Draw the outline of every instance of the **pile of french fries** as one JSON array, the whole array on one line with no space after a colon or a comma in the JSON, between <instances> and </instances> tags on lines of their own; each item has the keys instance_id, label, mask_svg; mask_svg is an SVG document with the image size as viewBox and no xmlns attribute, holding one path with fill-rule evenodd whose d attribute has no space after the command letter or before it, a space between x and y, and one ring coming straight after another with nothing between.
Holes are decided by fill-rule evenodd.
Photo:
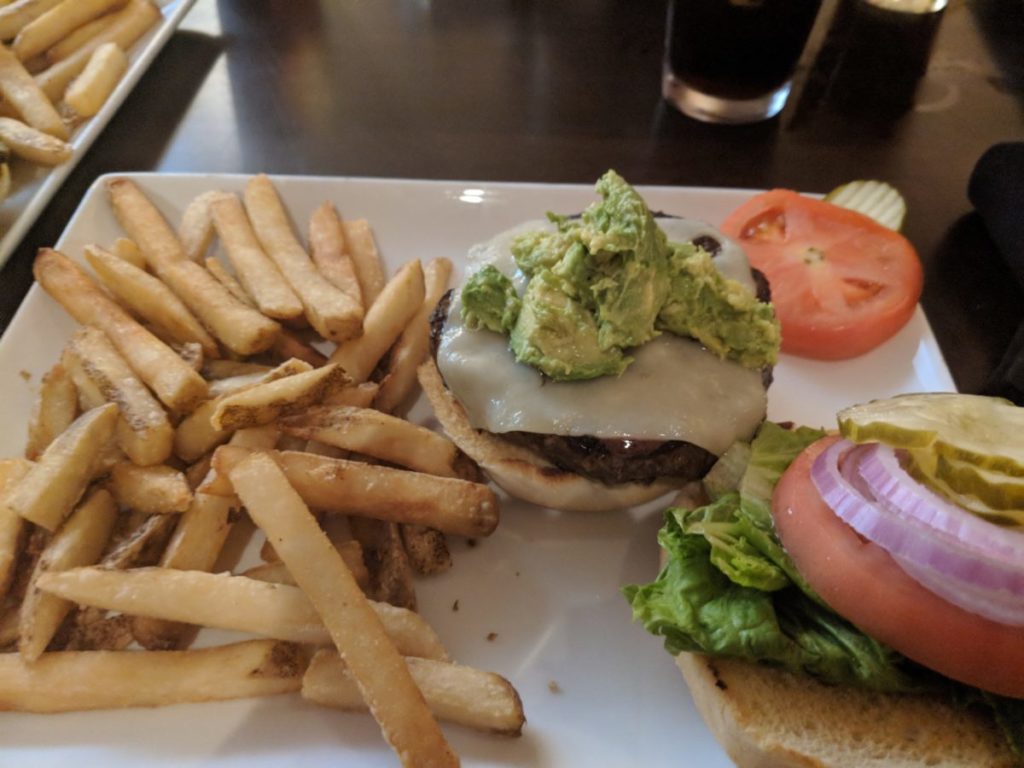
<instances>
[{"instance_id":1,"label":"pile of french fries","mask_svg":"<svg viewBox=\"0 0 1024 768\"><path fill-rule=\"evenodd\" d=\"M0 200L10 192L11 177L8 162L11 155L45 166L59 165L70 159L73 151L68 141L74 128L100 110L128 68L127 50L162 18L161 10L150 0L0 0Z\"/></svg>"},{"instance_id":2,"label":"pile of french fries","mask_svg":"<svg viewBox=\"0 0 1024 768\"><path fill-rule=\"evenodd\" d=\"M453 664L431 626L416 611L415 578L451 567L445 535L479 539L498 525L498 500L477 469L446 437L399 417L417 395L416 369L428 353L429 315L448 285L451 263L410 261L387 279L367 222L342 220L330 202L311 215L307 253L270 178L249 178L242 196L213 190L188 204L177 232L135 183L121 177L107 182L110 205L125 235L113 243L88 245L82 255L92 270L54 249L40 249L33 268L38 284L81 325L40 384L24 456L0 461L0 650L0 709L41 712L156 705L299 692L308 700L343 709L368 708L405 765L455 765L458 761L434 718L504 734L519 734L525 720L517 691L499 675ZM222 646L191 647L201 626L250 633L254 639ZM262 535L261 564L239 573L237 553L251 535Z\"/></svg>"}]
</instances>

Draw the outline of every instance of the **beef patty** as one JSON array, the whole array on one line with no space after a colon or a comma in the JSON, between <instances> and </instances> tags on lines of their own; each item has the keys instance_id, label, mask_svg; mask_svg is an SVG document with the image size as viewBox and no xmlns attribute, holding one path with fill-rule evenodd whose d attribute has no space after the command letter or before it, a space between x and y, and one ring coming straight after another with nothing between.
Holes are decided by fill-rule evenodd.
<instances>
[{"instance_id":1,"label":"beef patty","mask_svg":"<svg viewBox=\"0 0 1024 768\"><path fill-rule=\"evenodd\" d=\"M688 481L702 478L717 460L715 455L696 445L685 441L638 440L630 438L605 439L592 436L564 436L526 432L510 432L499 435L511 442L531 449L558 467L609 484L632 482L649 483L658 478L671 477ZM440 300L431 317L431 353L435 358L450 307L453 290L449 290ZM751 268L760 301L770 301L770 288L764 273ZM714 256L721 247L711 237L701 237L697 243ZM772 369L767 365L762 371L762 380L766 389L771 384Z\"/></svg>"}]
</instances>

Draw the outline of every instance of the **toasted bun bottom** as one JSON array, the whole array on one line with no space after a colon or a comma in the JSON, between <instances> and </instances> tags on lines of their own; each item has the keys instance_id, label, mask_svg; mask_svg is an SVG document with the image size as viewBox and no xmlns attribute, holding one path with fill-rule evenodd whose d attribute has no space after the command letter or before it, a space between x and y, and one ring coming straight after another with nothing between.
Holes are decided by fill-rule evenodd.
<instances>
[{"instance_id":1,"label":"toasted bun bottom","mask_svg":"<svg viewBox=\"0 0 1024 768\"><path fill-rule=\"evenodd\" d=\"M837 768L849 766L887 768L921 768L928 765L952 768L1008 768L1019 765L992 720L983 712L957 708L939 699L922 695L877 693L854 688L830 686L774 668L732 659L714 659L692 654L682 654L676 659L703 719L733 761L741 768Z\"/></svg>"},{"instance_id":2,"label":"toasted bun bottom","mask_svg":"<svg viewBox=\"0 0 1024 768\"><path fill-rule=\"evenodd\" d=\"M451 440L465 453L477 462L496 484L511 495L540 506L567 511L611 511L641 504L659 497L675 489L678 485L667 481L648 484L628 483L612 486L560 469L528 449L513 444L491 433L476 430L471 424L462 406L447 388L434 361L430 359L418 368L418 378L440 424Z\"/></svg>"}]
</instances>

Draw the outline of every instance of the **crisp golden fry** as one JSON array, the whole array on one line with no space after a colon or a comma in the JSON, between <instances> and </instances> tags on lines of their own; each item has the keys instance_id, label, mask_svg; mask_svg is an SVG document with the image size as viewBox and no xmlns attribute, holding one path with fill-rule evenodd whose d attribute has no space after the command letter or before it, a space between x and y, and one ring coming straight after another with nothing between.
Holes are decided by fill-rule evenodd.
<instances>
[{"instance_id":1,"label":"crisp golden fry","mask_svg":"<svg viewBox=\"0 0 1024 768\"><path fill-rule=\"evenodd\" d=\"M256 304L252 298L247 294L244 288L227 269L221 261L216 258L211 257L204 259L203 263L206 268L237 300L246 305L251 307L256 308Z\"/></svg>"},{"instance_id":2,"label":"crisp golden fry","mask_svg":"<svg viewBox=\"0 0 1024 768\"><path fill-rule=\"evenodd\" d=\"M141 466L161 464L170 456L175 432L163 408L135 375L105 334L96 328L84 328L74 334L67 347L67 353L74 357L77 364L97 388L105 400L117 404L121 416L117 428L118 444L131 461Z\"/></svg>"},{"instance_id":3,"label":"crisp golden fry","mask_svg":"<svg viewBox=\"0 0 1024 768\"><path fill-rule=\"evenodd\" d=\"M12 153L40 165L53 166L66 162L74 154L71 146L62 140L32 127L18 120L8 117L0 117L0 139Z\"/></svg>"},{"instance_id":4,"label":"crisp golden fry","mask_svg":"<svg viewBox=\"0 0 1024 768\"><path fill-rule=\"evenodd\" d=\"M77 415L77 391L73 382L62 365L58 362L44 375L29 421L28 440L25 451L26 458L36 459L54 439L72 423Z\"/></svg>"},{"instance_id":5,"label":"crisp golden fry","mask_svg":"<svg viewBox=\"0 0 1024 768\"><path fill-rule=\"evenodd\" d=\"M388 366L380 390L373 407L391 413L408 401L417 386L416 370L426 357L429 349L430 329L429 324L430 316L446 291L452 268L451 262L447 259L440 258L431 260L424 267L425 296L422 306L406 327L389 353Z\"/></svg>"},{"instance_id":6,"label":"crisp golden fry","mask_svg":"<svg viewBox=\"0 0 1024 768\"><path fill-rule=\"evenodd\" d=\"M329 365L324 367L258 385L219 400L210 420L213 427L220 430L244 428L271 423L280 417L297 412L322 401L326 397L348 386L350 380L340 366Z\"/></svg>"},{"instance_id":7,"label":"crisp golden fry","mask_svg":"<svg viewBox=\"0 0 1024 768\"><path fill-rule=\"evenodd\" d=\"M59 252L44 248L37 255L33 269L36 279L49 294L58 301L75 320L84 325L92 325L104 331L136 373L168 407L180 411L188 411L207 395L207 383L166 345L146 330L104 294L80 268Z\"/></svg>"},{"instance_id":8,"label":"crisp golden fry","mask_svg":"<svg viewBox=\"0 0 1024 768\"><path fill-rule=\"evenodd\" d=\"M280 465L291 483L309 506L327 511L349 513L388 521L426 525L452 534L470 537L486 536L493 532L498 522L498 501L493 491L486 485L340 459L335 459L298 452L267 452ZM226 476L235 465L245 459L250 452L234 446L221 446L214 454L213 471L201 488L205 492L229 496L233 492Z\"/></svg>"},{"instance_id":9,"label":"crisp golden fry","mask_svg":"<svg viewBox=\"0 0 1024 768\"><path fill-rule=\"evenodd\" d=\"M46 95L10 49L0 45L0 93L6 103L11 105L29 126L58 139L65 140L69 137L70 133L62 118Z\"/></svg>"},{"instance_id":10,"label":"crisp golden fry","mask_svg":"<svg viewBox=\"0 0 1024 768\"><path fill-rule=\"evenodd\" d=\"M107 485L119 506L149 515L181 513L189 509L193 495L184 474L168 466L140 466L127 462L121 462L113 466Z\"/></svg>"},{"instance_id":11,"label":"crisp golden fry","mask_svg":"<svg viewBox=\"0 0 1024 768\"><path fill-rule=\"evenodd\" d=\"M109 13L83 25L66 36L46 51L45 58L48 64L53 64L66 58L111 26L117 18L117 13Z\"/></svg>"},{"instance_id":12,"label":"crisp golden fry","mask_svg":"<svg viewBox=\"0 0 1024 768\"><path fill-rule=\"evenodd\" d=\"M325 278L337 288L348 295L362 307L363 303L361 288L352 259L346 251L343 228L336 210L330 202L325 202L312 213L309 225L309 240L312 259Z\"/></svg>"},{"instance_id":13,"label":"crisp golden fry","mask_svg":"<svg viewBox=\"0 0 1024 768\"><path fill-rule=\"evenodd\" d=\"M295 415L282 418L277 422L285 433L366 455L415 470L445 477L458 477L453 465L459 454L458 448L443 435L409 422L372 409L340 406L321 406L307 409Z\"/></svg>"},{"instance_id":14,"label":"crisp golden fry","mask_svg":"<svg viewBox=\"0 0 1024 768\"><path fill-rule=\"evenodd\" d=\"M274 426L268 424L267 426L247 428L236 431L231 437L230 444L236 446L256 450L270 450L274 448L278 441L280 434Z\"/></svg>"},{"instance_id":15,"label":"crisp golden fry","mask_svg":"<svg viewBox=\"0 0 1024 768\"><path fill-rule=\"evenodd\" d=\"M219 190L212 190L200 194L189 203L184 210L178 230L178 237L182 245L187 258L198 263L202 263L212 241L215 233L211 212L211 203L225 194Z\"/></svg>"},{"instance_id":16,"label":"crisp golden fry","mask_svg":"<svg viewBox=\"0 0 1024 768\"><path fill-rule=\"evenodd\" d=\"M125 51L150 28L162 18L160 10L151 0L129 0L124 8L114 14L114 19L109 25L72 53L35 77L36 82L53 104L60 101L68 85L85 69L94 50L106 42L114 42Z\"/></svg>"},{"instance_id":17,"label":"crisp golden fry","mask_svg":"<svg viewBox=\"0 0 1024 768\"><path fill-rule=\"evenodd\" d=\"M193 342L200 344L204 353L212 358L220 356L217 344L191 312L164 283L128 261L93 245L88 245L85 249L86 258L101 281L114 296L171 342L182 344Z\"/></svg>"},{"instance_id":18,"label":"crisp golden fry","mask_svg":"<svg viewBox=\"0 0 1024 768\"><path fill-rule=\"evenodd\" d=\"M359 333L362 312L360 305L328 282L319 272L294 235L288 216L269 178L261 174L250 179L244 191L245 207L257 237L267 255L271 258L302 303L307 320L323 338L336 342L343 341Z\"/></svg>"},{"instance_id":19,"label":"crisp golden fry","mask_svg":"<svg viewBox=\"0 0 1024 768\"><path fill-rule=\"evenodd\" d=\"M9 40L15 37L24 26L61 2L61 0L17 0L0 8L0 40Z\"/></svg>"},{"instance_id":20,"label":"crisp golden fry","mask_svg":"<svg viewBox=\"0 0 1024 768\"><path fill-rule=\"evenodd\" d=\"M299 690L306 663L301 651L293 645L270 640L255 640L228 645L185 651L148 652L126 651L74 651L45 654L30 665L14 654L0 654L0 710L48 713L85 710L164 706L179 703L222 700L287 693Z\"/></svg>"},{"instance_id":21,"label":"crisp golden fry","mask_svg":"<svg viewBox=\"0 0 1024 768\"><path fill-rule=\"evenodd\" d=\"M346 250L352 261L359 283L364 307L368 309L372 306L387 282L384 269L368 222L364 219L342 221L342 226Z\"/></svg>"},{"instance_id":22,"label":"crisp golden fry","mask_svg":"<svg viewBox=\"0 0 1024 768\"><path fill-rule=\"evenodd\" d=\"M319 615L356 681L371 712L379 724L385 738L405 765L458 766L458 760L426 705L403 660L389 638L377 614L370 606L348 568L275 462L265 454L252 454L232 469L230 478L238 495L256 524L263 530Z\"/></svg>"},{"instance_id":23,"label":"crisp golden fry","mask_svg":"<svg viewBox=\"0 0 1024 768\"><path fill-rule=\"evenodd\" d=\"M396 523L354 516L349 520L352 533L364 550L364 557L370 576L370 584L367 594L375 600L416 611L417 602L411 566Z\"/></svg>"},{"instance_id":24,"label":"crisp golden fry","mask_svg":"<svg viewBox=\"0 0 1024 768\"><path fill-rule=\"evenodd\" d=\"M0 503L0 607L13 581L23 538L25 534L24 519ZM25 476L33 465L24 459L0 459L0 499L3 499L7 489L11 488ZM0 642L0 647L5 643Z\"/></svg>"},{"instance_id":25,"label":"crisp golden fry","mask_svg":"<svg viewBox=\"0 0 1024 768\"><path fill-rule=\"evenodd\" d=\"M156 273L215 336L234 352L241 355L255 354L270 348L280 330L279 325L238 300L203 267L187 259L181 244L163 216L136 185L128 179L118 178L106 182L113 210L120 224L139 247L148 263Z\"/></svg>"},{"instance_id":26,"label":"crisp golden fry","mask_svg":"<svg viewBox=\"0 0 1024 768\"><path fill-rule=\"evenodd\" d=\"M11 45L12 52L22 61L26 61L44 52L76 29L122 4L124 0L64 0L57 5L34 19L21 28Z\"/></svg>"},{"instance_id":27,"label":"crisp golden fry","mask_svg":"<svg viewBox=\"0 0 1024 768\"><path fill-rule=\"evenodd\" d=\"M328 358L310 345L304 342L292 332L283 328L271 350L276 357L280 359L297 358L304 361L317 368L327 365Z\"/></svg>"},{"instance_id":28,"label":"crisp golden fry","mask_svg":"<svg viewBox=\"0 0 1024 768\"><path fill-rule=\"evenodd\" d=\"M402 540L412 568L421 575L434 575L449 570L452 565L451 555L443 533L433 528L408 524L400 526Z\"/></svg>"},{"instance_id":29,"label":"crisp golden fry","mask_svg":"<svg viewBox=\"0 0 1024 768\"><path fill-rule=\"evenodd\" d=\"M237 195L226 195L209 205L217 233L229 259L242 285L265 315L279 319L292 319L303 315L303 305L283 277L276 264L264 252Z\"/></svg>"},{"instance_id":30,"label":"crisp golden fry","mask_svg":"<svg viewBox=\"0 0 1024 768\"><path fill-rule=\"evenodd\" d=\"M370 576L364 561L362 547L359 542L352 540L343 542L333 542L336 548L362 589L366 589L369 583ZM242 575L246 577L277 584L296 586L294 579L288 571L285 565L277 559L273 559L246 570Z\"/></svg>"},{"instance_id":31,"label":"crisp golden fry","mask_svg":"<svg viewBox=\"0 0 1024 768\"><path fill-rule=\"evenodd\" d=\"M324 399L324 403L329 405L346 406L365 408L371 404L379 391L379 385L374 382L364 382L355 386L348 387Z\"/></svg>"},{"instance_id":32,"label":"crisp golden fry","mask_svg":"<svg viewBox=\"0 0 1024 768\"><path fill-rule=\"evenodd\" d=\"M307 644L321 645L330 642L329 635L309 600L299 588L225 573L213 574L203 571L160 568L140 568L126 571L92 567L45 574L38 582L39 589L77 603L130 614L241 632ZM445 659L447 655L435 632L418 614L386 604L370 603L389 635L405 655Z\"/></svg>"},{"instance_id":33,"label":"crisp golden fry","mask_svg":"<svg viewBox=\"0 0 1024 768\"><path fill-rule=\"evenodd\" d=\"M35 661L44 651L64 618L73 606L71 602L38 590L35 585L43 573L60 571L97 562L111 535L117 512L112 496L105 489L96 489L79 505L43 551L36 565L20 611L19 634L19 652L28 661Z\"/></svg>"},{"instance_id":34,"label":"crisp golden fry","mask_svg":"<svg viewBox=\"0 0 1024 768\"><path fill-rule=\"evenodd\" d=\"M413 260L401 268L387 285L367 312L363 324L363 333L360 337L342 343L331 356L330 362L341 364L356 383L367 380L380 360L398 338L406 326L424 303L424 280L422 266L418 260Z\"/></svg>"},{"instance_id":35,"label":"crisp golden fry","mask_svg":"<svg viewBox=\"0 0 1024 768\"><path fill-rule=\"evenodd\" d=\"M108 42L98 47L93 53L84 70L69 86L65 94L65 103L81 117L91 117L99 111L127 70L129 63L127 55L116 43Z\"/></svg>"},{"instance_id":36,"label":"crisp golden fry","mask_svg":"<svg viewBox=\"0 0 1024 768\"><path fill-rule=\"evenodd\" d=\"M3 496L3 505L22 517L50 531L54 531L71 511L102 464L105 447L113 438L118 416L118 409L113 403L84 413L49 446L29 472Z\"/></svg>"},{"instance_id":37,"label":"crisp golden fry","mask_svg":"<svg viewBox=\"0 0 1024 768\"><path fill-rule=\"evenodd\" d=\"M202 571L211 571L218 559L231 528L236 509L236 499L197 494L192 504L182 517L160 561L161 567L167 569ZM185 645L197 628L192 625L143 616L132 619L132 633L141 646L151 650L168 650Z\"/></svg>"},{"instance_id":38,"label":"crisp golden fry","mask_svg":"<svg viewBox=\"0 0 1024 768\"><path fill-rule=\"evenodd\" d=\"M158 562L178 521L178 515L155 514L143 519L139 524L131 528L127 536L118 540L116 544L103 558L101 567L113 569L123 569L153 565Z\"/></svg>"},{"instance_id":39,"label":"crisp golden fry","mask_svg":"<svg viewBox=\"0 0 1024 768\"><path fill-rule=\"evenodd\" d=\"M244 392L246 388L279 380L312 370L308 364L298 360L289 360L275 368L259 375L255 382L251 379L240 383L237 389L227 392L217 398L204 402L179 424L176 430L174 440L174 453L186 461L194 461L229 438L231 434L232 429L219 429L212 424L211 419L223 399L233 394ZM220 386L221 391L227 387Z\"/></svg>"},{"instance_id":40,"label":"crisp golden fry","mask_svg":"<svg viewBox=\"0 0 1024 768\"><path fill-rule=\"evenodd\" d=\"M417 658L405 658L409 671L431 710L440 719L483 731L510 736L520 736L525 720L521 699L509 681L496 674L448 662ZM304 698L323 705L349 710L362 710L366 708L358 686L340 656L332 650L322 649L315 654L303 679L302 694Z\"/></svg>"}]
</instances>

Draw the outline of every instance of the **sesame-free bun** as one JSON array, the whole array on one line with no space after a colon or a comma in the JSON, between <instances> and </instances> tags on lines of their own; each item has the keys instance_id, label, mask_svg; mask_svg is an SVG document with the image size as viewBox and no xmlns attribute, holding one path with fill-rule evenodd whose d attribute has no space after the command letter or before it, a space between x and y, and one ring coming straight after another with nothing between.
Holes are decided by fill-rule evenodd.
<instances>
[{"instance_id":1,"label":"sesame-free bun","mask_svg":"<svg viewBox=\"0 0 1024 768\"><path fill-rule=\"evenodd\" d=\"M627 483L611 486L559 468L534 452L505 440L495 434L475 429L471 424L464 409L447 387L433 359L429 359L418 368L418 378L440 424L450 439L482 468L494 482L511 496L545 507L567 511L610 511L634 506L657 498L673 490L678 485L668 481L656 481L650 484Z\"/></svg>"}]
</instances>

